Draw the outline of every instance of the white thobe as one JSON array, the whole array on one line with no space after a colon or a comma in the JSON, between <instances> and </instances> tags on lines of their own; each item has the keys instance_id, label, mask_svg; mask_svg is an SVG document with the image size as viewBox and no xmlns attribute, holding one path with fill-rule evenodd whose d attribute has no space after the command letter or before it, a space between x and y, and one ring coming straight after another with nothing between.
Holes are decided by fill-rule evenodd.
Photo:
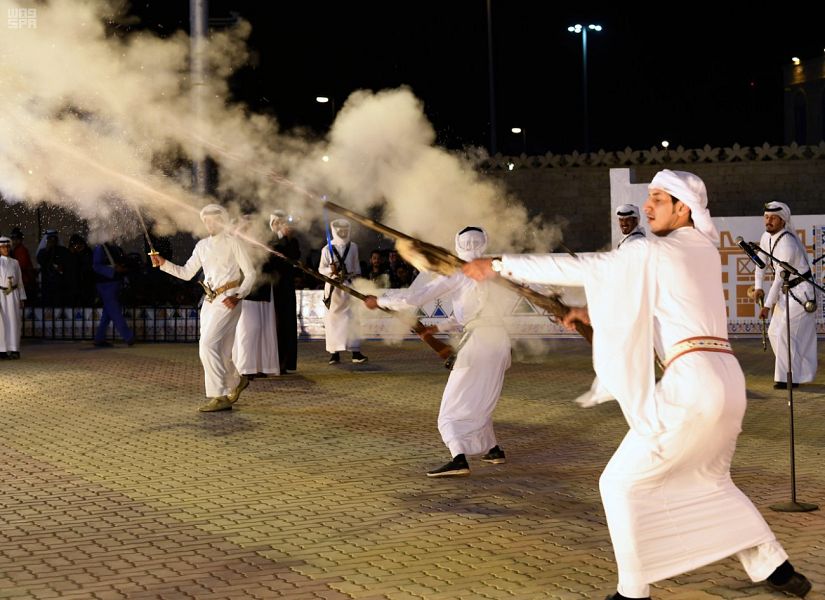
<instances>
[{"instance_id":1,"label":"white thobe","mask_svg":"<svg viewBox=\"0 0 825 600\"><path fill-rule=\"evenodd\" d=\"M6 288L17 287L8 294L0 290L0 352L19 352L22 329L22 305L26 297L25 289L22 282L22 274L18 261L13 258L0 255L0 286Z\"/></svg>"},{"instance_id":2,"label":"white thobe","mask_svg":"<svg viewBox=\"0 0 825 600\"><path fill-rule=\"evenodd\" d=\"M233 362L240 373L246 375L261 373L278 375L280 372L274 302L270 285L270 300L264 301L243 300L240 307L241 313L238 321L232 355Z\"/></svg>"},{"instance_id":3,"label":"white thobe","mask_svg":"<svg viewBox=\"0 0 825 600\"><path fill-rule=\"evenodd\" d=\"M692 228L680 228L667 236L634 243L619 251L572 258L561 255L505 256L503 272L509 276L538 283L585 286L594 333L594 367L603 384L616 397L631 428L601 475L600 488L619 573L618 591L627 596L649 596L649 583L669 578L736 553L753 581L764 580L788 557L756 508L731 480L730 467L746 404L744 375L733 354L706 351L684 354L668 366L660 382L654 380L653 347L662 357L676 342L701 335L728 339L719 252L702 234Z\"/></svg>"},{"instance_id":4,"label":"white thobe","mask_svg":"<svg viewBox=\"0 0 825 600\"><path fill-rule=\"evenodd\" d=\"M790 296L790 315L792 374L794 383L806 383L814 380L817 368L817 351L816 312L810 313L805 311L802 304L808 299L816 299L816 289L809 283L805 282L795 286L790 291L799 301ZM768 307L775 307L768 330L769 339L776 358L774 381L787 382L788 360L788 343L786 302L782 290L781 265L776 265L774 278L763 304ZM763 233L759 245L781 260L789 264L801 273L810 271L807 255L800 241L793 232L783 230L772 235L767 232ZM755 273L755 289L763 289L765 270L757 267Z\"/></svg>"},{"instance_id":5,"label":"white thobe","mask_svg":"<svg viewBox=\"0 0 825 600\"><path fill-rule=\"evenodd\" d=\"M202 268L205 280L214 290L232 281L242 280L240 286L228 289L209 302L205 300L201 308L200 323L199 355L204 368L206 396L210 398L225 396L238 385L239 375L232 361L232 351L237 324L241 313L240 305L231 310L221 302L228 296L245 297L254 286L256 271L248 255L237 239L226 231L198 241L191 256L182 267L167 260L160 269L180 279L189 280Z\"/></svg>"},{"instance_id":6,"label":"white thobe","mask_svg":"<svg viewBox=\"0 0 825 600\"><path fill-rule=\"evenodd\" d=\"M379 298L379 305L396 310L420 306L438 298L451 298L455 322L464 326L465 337L443 393L438 419L438 428L444 442L454 458L457 454L474 455L485 453L497 445L492 416L501 392L505 371L509 368L511 360L509 335L501 319L501 310L497 302L501 296L486 282L478 283L459 272L448 277L438 276L423 285L388 292Z\"/></svg>"},{"instance_id":7,"label":"white thobe","mask_svg":"<svg viewBox=\"0 0 825 600\"><path fill-rule=\"evenodd\" d=\"M324 317L326 352L333 353L343 351L360 352L360 334L358 330L358 321L348 293L333 287L329 284L325 284L325 295L331 295L330 305ZM361 274L359 260L358 245L350 241L350 248L344 261L348 278L343 283L350 285L352 277ZM332 278L332 266L333 260L328 246L323 246L318 272ZM345 245L334 244L336 249L343 258L345 250Z\"/></svg>"},{"instance_id":8,"label":"white thobe","mask_svg":"<svg viewBox=\"0 0 825 600\"><path fill-rule=\"evenodd\" d=\"M583 407L591 407L614 399L612 395L601 384L597 376L593 381L589 390L575 399L576 403ZM628 247L627 245L637 241L645 239L645 230L639 226L637 226L621 239L616 248L617 251Z\"/></svg>"}]
</instances>

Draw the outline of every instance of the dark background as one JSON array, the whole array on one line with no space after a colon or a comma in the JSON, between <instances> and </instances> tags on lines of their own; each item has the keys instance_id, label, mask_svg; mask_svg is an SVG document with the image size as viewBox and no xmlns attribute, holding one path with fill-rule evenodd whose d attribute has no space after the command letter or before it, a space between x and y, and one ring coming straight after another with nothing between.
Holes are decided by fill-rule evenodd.
<instances>
[{"instance_id":1,"label":"dark background","mask_svg":"<svg viewBox=\"0 0 825 600\"><path fill-rule=\"evenodd\" d=\"M783 69L794 55L804 59L822 55L825 43L819 19L787 4L785 10L757 11L743 4L730 11L688 3L660 3L656 9L642 10L621 2L604 9L589 5L565 5L537 0L491 0L498 148L504 154L582 151L582 37L566 31L574 23L600 23L605 31L588 34L590 150L646 149L666 139L674 146L783 143ZM487 28L486 0L348 2L210 1L210 17L217 28L235 12L250 21L253 27L250 43L255 59L231 80L236 97L255 110L275 114L284 128L307 127L321 135L332 121L332 106L315 103L316 95L332 96L338 109L349 94L360 87L375 90L407 84L421 101L438 134L438 143L452 149L474 144L490 148ZM131 12L141 18L141 25L162 34L188 28L188 1L136 3ZM514 126L525 128L526 137L509 132Z\"/></svg>"}]
</instances>

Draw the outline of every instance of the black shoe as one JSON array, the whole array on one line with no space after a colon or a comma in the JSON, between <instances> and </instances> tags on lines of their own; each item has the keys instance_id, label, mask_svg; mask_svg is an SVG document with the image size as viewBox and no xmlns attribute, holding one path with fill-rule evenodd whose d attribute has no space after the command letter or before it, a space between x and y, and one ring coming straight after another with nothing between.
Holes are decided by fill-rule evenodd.
<instances>
[{"instance_id":1,"label":"black shoe","mask_svg":"<svg viewBox=\"0 0 825 600\"><path fill-rule=\"evenodd\" d=\"M803 599L807 593L812 589L812 585L808 579L803 575L797 572L794 572L788 581L783 584L775 584L769 581L771 580L766 581L768 587L775 591L780 591Z\"/></svg>"},{"instance_id":2,"label":"black shoe","mask_svg":"<svg viewBox=\"0 0 825 600\"><path fill-rule=\"evenodd\" d=\"M21 356L19 351L11 351L13 352L8 352L8 358L11 359L20 359Z\"/></svg>"},{"instance_id":3,"label":"black shoe","mask_svg":"<svg viewBox=\"0 0 825 600\"><path fill-rule=\"evenodd\" d=\"M637 599L624 596L617 592L615 594L607 596L604 600L652 600L648 597Z\"/></svg>"},{"instance_id":4,"label":"black shoe","mask_svg":"<svg viewBox=\"0 0 825 600\"><path fill-rule=\"evenodd\" d=\"M774 389L787 389L787 383L785 382L775 382L773 386ZM799 387L799 383L793 383L792 386L794 389Z\"/></svg>"},{"instance_id":5,"label":"black shoe","mask_svg":"<svg viewBox=\"0 0 825 600\"><path fill-rule=\"evenodd\" d=\"M93 344L96 347L106 348L110 348L113 347L113 344L109 342L105 341L94 341Z\"/></svg>"},{"instance_id":6,"label":"black shoe","mask_svg":"<svg viewBox=\"0 0 825 600\"><path fill-rule=\"evenodd\" d=\"M360 364L365 362L369 359L360 352L353 352L352 355L352 362L355 363Z\"/></svg>"},{"instance_id":7,"label":"black shoe","mask_svg":"<svg viewBox=\"0 0 825 600\"><path fill-rule=\"evenodd\" d=\"M334 352L336 353L331 353L330 356L328 363L331 365L340 363L340 353L338 352Z\"/></svg>"},{"instance_id":8,"label":"black shoe","mask_svg":"<svg viewBox=\"0 0 825 600\"><path fill-rule=\"evenodd\" d=\"M492 448L484 455L481 458L482 461L494 464L501 464L506 463L506 457L504 451L500 449L498 445L497 445Z\"/></svg>"},{"instance_id":9,"label":"black shoe","mask_svg":"<svg viewBox=\"0 0 825 600\"><path fill-rule=\"evenodd\" d=\"M469 476L470 472L469 465L464 454L459 454L446 464L427 473L427 477Z\"/></svg>"}]
</instances>

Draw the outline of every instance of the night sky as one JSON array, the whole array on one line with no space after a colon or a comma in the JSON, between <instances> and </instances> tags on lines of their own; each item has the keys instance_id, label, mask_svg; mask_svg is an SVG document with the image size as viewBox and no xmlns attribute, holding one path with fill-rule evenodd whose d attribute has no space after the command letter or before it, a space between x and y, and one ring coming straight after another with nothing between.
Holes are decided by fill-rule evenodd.
<instances>
[{"instance_id":1,"label":"night sky","mask_svg":"<svg viewBox=\"0 0 825 600\"><path fill-rule=\"evenodd\" d=\"M509 131L514 126L525 128L528 154L583 150L582 37L566 31L574 22L602 24L604 31L588 35L588 74L590 150L646 149L666 138L675 146L783 143L783 68L793 57L812 58L825 53L825 35L818 20L801 12L782 11L730 14L700 9L693 3L670 3L656 11L643 11L618 2L608 9L562 6L546 1L492 0L492 17L498 151L520 154L526 139ZM254 60L231 80L236 97L256 110L276 115L283 128L302 127L322 135L333 119L331 106L315 103L317 94L333 97L338 107L356 88L379 89L408 85L422 102L438 136L437 142L445 147L490 146L490 129L486 0L469 0L354 2L210 1L210 18L228 17L233 10L251 22ZM136 3L132 9L145 26L162 34L188 27L188 1Z\"/></svg>"}]
</instances>

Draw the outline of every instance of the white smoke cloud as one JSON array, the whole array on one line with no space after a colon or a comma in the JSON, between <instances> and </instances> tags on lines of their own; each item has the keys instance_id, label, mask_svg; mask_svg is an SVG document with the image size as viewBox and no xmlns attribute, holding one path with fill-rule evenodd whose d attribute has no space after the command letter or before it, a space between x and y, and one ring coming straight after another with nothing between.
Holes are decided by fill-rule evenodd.
<instances>
[{"instance_id":1,"label":"white smoke cloud","mask_svg":"<svg viewBox=\"0 0 825 600\"><path fill-rule=\"evenodd\" d=\"M107 23L127 20L116 3L88 0L53 0L37 4L37 29L6 29L0 37L0 191L7 201L48 202L67 207L90 222L92 230L111 228L124 206L137 207L155 223L157 233L188 231L203 234L196 210L209 201L191 192L188 162L209 155L218 165L221 180L217 191L236 217L242 205L256 208L264 222L274 207L303 215L305 224L321 216L320 194L361 212L376 204L383 205L388 225L448 248L457 229L480 224L490 232L492 250L553 247L560 237L559 230L529 219L526 209L499 184L480 175L469 160L435 146L435 134L419 100L407 89L352 93L337 117L326 143L312 143L295 134L283 133L273 118L253 113L230 97L226 78L248 60L246 40L253 25L243 21L231 29L211 34L205 55L211 77L200 93L201 111L194 110L189 72L190 40L182 31L163 39L147 32L113 35ZM24 5L14 0L0 0L0 15Z\"/></svg>"}]
</instances>

